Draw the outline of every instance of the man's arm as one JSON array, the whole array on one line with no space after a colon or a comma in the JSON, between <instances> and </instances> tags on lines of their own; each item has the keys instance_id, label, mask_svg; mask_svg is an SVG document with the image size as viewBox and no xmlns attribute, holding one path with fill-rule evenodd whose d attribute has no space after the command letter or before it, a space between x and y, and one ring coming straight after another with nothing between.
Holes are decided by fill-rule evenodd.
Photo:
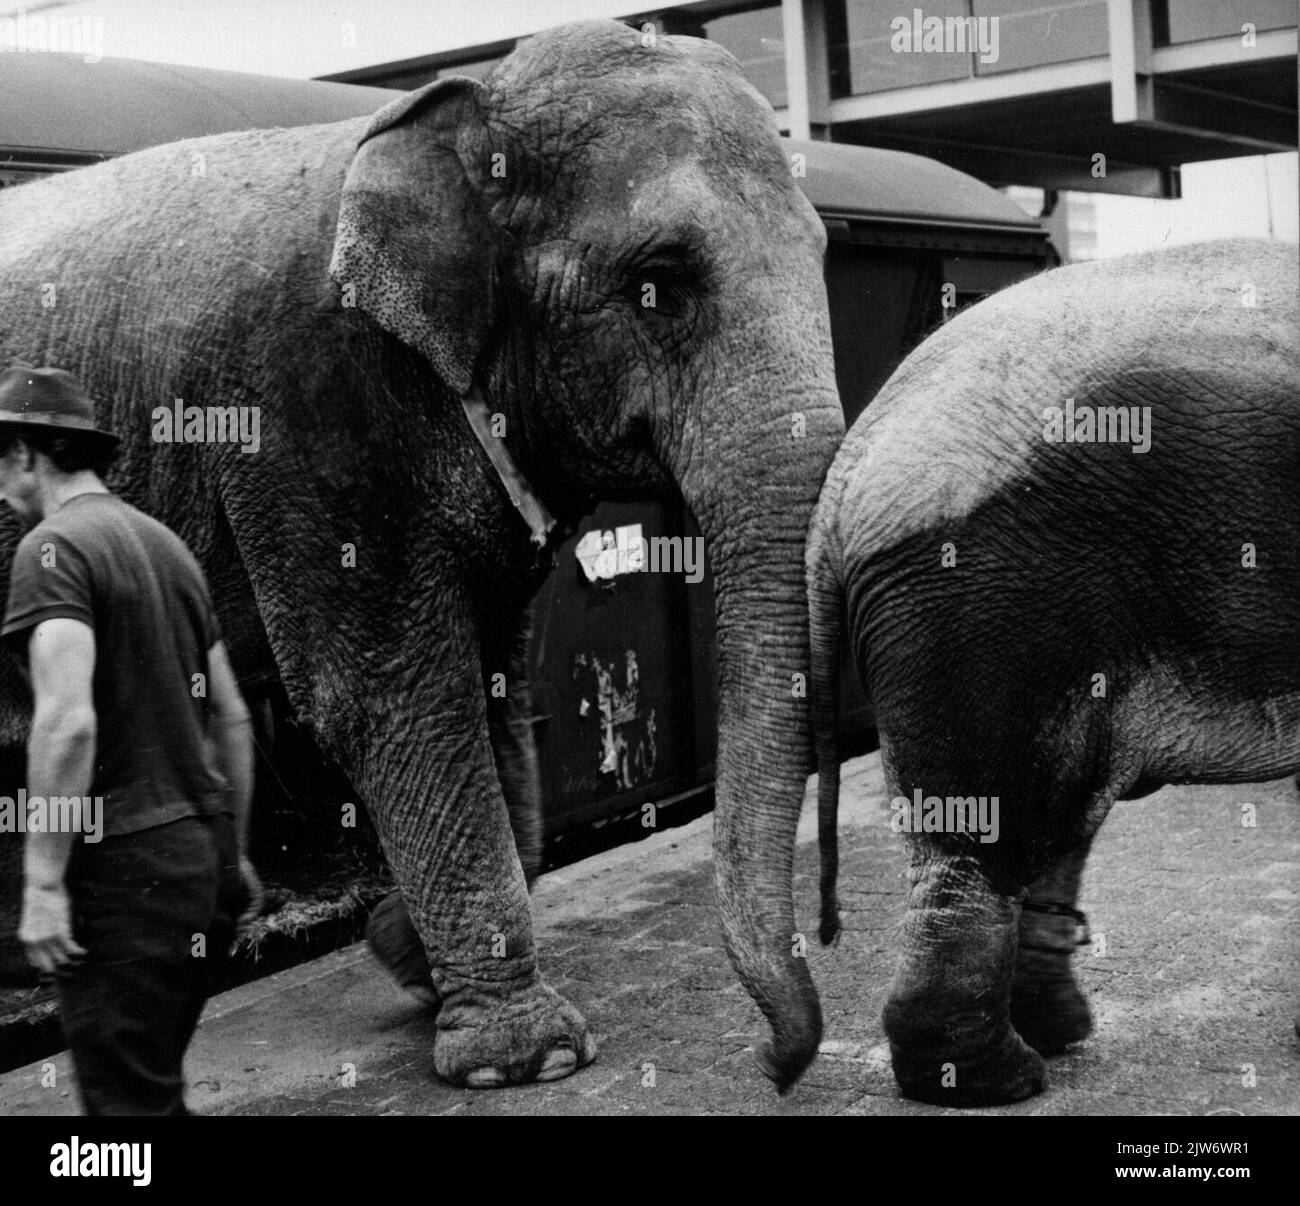
<instances>
[{"instance_id":1,"label":"man's arm","mask_svg":"<svg viewBox=\"0 0 1300 1206\"><path fill-rule=\"evenodd\" d=\"M37 623L29 640L28 656L35 707L28 747L28 797L76 796L84 804L92 780L97 728L92 685L96 654L94 630L78 619L56 618ZM72 938L70 907L64 880L76 832L27 832L24 853L24 901L19 933L30 961L41 971L52 972L86 954Z\"/></svg>"},{"instance_id":2,"label":"man's arm","mask_svg":"<svg viewBox=\"0 0 1300 1206\"><path fill-rule=\"evenodd\" d=\"M240 692L223 643L219 640L208 653L209 669L208 696L211 715L211 735L216 747L218 767L229 785L235 817L235 826L240 855L247 854L254 770L250 715Z\"/></svg>"},{"instance_id":3,"label":"man's arm","mask_svg":"<svg viewBox=\"0 0 1300 1206\"><path fill-rule=\"evenodd\" d=\"M211 713L212 738L216 747L218 766L228 783L235 814L235 826L241 876L248 894L248 903L238 922L241 928L255 919L263 909L264 893L260 880L248 856L248 845L254 777L254 766L250 716L239 689L223 643L219 641L208 651L209 671L208 696Z\"/></svg>"}]
</instances>

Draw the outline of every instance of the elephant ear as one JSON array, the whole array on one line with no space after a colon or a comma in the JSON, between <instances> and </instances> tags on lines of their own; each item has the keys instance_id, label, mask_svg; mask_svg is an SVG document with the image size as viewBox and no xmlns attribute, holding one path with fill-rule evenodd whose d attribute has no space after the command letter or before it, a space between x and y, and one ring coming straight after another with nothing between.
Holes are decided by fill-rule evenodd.
<instances>
[{"instance_id":1,"label":"elephant ear","mask_svg":"<svg viewBox=\"0 0 1300 1206\"><path fill-rule=\"evenodd\" d=\"M461 396L467 394L493 322L495 298L495 244L493 224L465 165L487 145L479 82L463 77L446 77L396 99L374 115L361 140L343 185L336 238L329 270L333 281L382 327L427 357L446 384Z\"/></svg>"}]
</instances>

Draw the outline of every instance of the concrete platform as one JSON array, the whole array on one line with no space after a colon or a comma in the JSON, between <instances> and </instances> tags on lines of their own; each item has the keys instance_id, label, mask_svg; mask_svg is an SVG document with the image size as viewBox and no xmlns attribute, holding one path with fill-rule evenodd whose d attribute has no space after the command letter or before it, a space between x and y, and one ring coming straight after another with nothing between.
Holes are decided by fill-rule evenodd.
<instances>
[{"instance_id":1,"label":"concrete platform","mask_svg":"<svg viewBox=\"0 0 1300 1206\"><path fill-rule=\"evenodd\" d=\"M792 1094L781 1100L756 1068L750 1051L766 1024L731 972L712 907L709 817L546 875L533 896L539 949L550 983L583 1009L601 1044L599 1061L566 1081L517 1089L473 1092L446 1087L432 1073L433 1021L389 982L360 944L212 999L186 1061L191 1109L208 1114L296 1115L497 1114L952 1114L899 1097L879 1017L898 950L906 854L891 831L878 755L846 764L841 819L845 935L836 949L816 945L816 850L812 795L806 804L796 859L798 918L807 928L812 972L822 994L827 1030L821 1056ZM1095 845L1082 903L1106 953L1080 952L1081 979L1098 1023L1092 1038L1049 1063L1049 1090L1029 1103L979 1113L1144 1115L1293 1114L1300 1112L1300 1044L1294 1030L1300 974L1300 802L1293 782L1170 790L1116 807ZM43 1062L0 1076L0 1115L75 1115L78 1103L66 1052L53 1059L54 1085ZM1243 803L1255 804L1255 828L1241 825Z\"/></svg>"}]
</instances>

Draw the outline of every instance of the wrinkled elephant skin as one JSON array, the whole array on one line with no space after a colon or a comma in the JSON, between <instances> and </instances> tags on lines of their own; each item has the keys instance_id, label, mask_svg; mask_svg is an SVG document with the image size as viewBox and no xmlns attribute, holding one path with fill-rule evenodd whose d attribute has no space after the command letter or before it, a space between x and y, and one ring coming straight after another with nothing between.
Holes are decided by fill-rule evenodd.
<instances>
[{"instance_id":1,"label":"wrinkled elephant skin","mask_svg":"<svg viewBox=\"0 0 1300 1206\"><path fill-rule=\"evenodd\" d=\"M1044 1088L1043 1058L1090 1033L1090 1014L1068 962L1084 933L1076 901L1090 841L1115 801L1143 796L1165 783L1234 783L1285 777L1300 769L1300 359L1295 248L1239 241L1190 247L1054 270L1000 293L952 319L903 362L844 442L822 491L808 545L814 713L822 775L823 939L836 934L834 819L838 779L833 737L835 652L842 622L877 716L884 766L900 829L911 823L912 874L902 958L884 1015L897 1079L907 1096L950 1106L1014 1102Z\"/></svg>"},{"instance_id":2,"label":"wrinkled elephant skin","mask_svg":"<svg viewBox=\"0 0 1300 1206\"><path fill-rule=\"evenodd\" d=\"M0 194L0 357L67 368L83 380L126 446L109 485L177 530L207 569L238 674L247 688L275 680L369 808L427 954L440 1007L433 1057L438 1074L455 1084L509 1084L566 1073L595 1056L584 1017L543 983L536 963L525 880L494 755L484 676L509 672L545 562L467 422L461 399L480 397L517 468L564 531L600 498L683 497L699 523L716 582L720 705L715 863L723 930L734 966L774 1027L767 1065L787 1085L816 1054L821 1012L804 960L791 956L790 853L812 745L805 701L791 698L789 679L808 659L802 551L817 491L842 433L822 275L826 233L792 178L770 109L722 48L690 38L644 39L616 22L581 22L526 41L484 81L448 78L396 99L371 119L298 129L234 133L159 147ZM185 406L259 408L260 445L157 441L150 414L180 398ZM17 683L4 681L3 739L21 742L26 724ZM532 735L523 733L515 771L526 775Z\"/></svg>"}]
</instances>

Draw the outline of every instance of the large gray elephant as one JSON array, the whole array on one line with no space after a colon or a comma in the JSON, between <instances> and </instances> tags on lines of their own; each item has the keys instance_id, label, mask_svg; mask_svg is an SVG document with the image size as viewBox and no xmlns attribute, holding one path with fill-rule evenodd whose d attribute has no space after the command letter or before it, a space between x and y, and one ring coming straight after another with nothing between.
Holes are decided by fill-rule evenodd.
<instances>
[{"instance_id":1,"label":"large gray elephant","mask_svg":"<svg viewBox=\"0 0 1300 1206\"><path fill-rule=\"evenodd\" d=\"M427 951L441 1006L433 1055L438 1074L455 1084L490 1085L564 1076L595 1055L585 1019L538 975L526 891L490 743L483 679L515 665L529 601L546 571L546 511L566 528L599 498L681 494L700 525L715 576L720 700L715 832L716 878L722 926L732 962L774 1029L762 1066L783 1087L815 1056L822 1021L806 963L792 954L791 850L812 747L806 704L789 685L808 657L803 548L816 493L842 433L823 283L824 230L785 162L771 111L725 51L702 40L646 37L616 22L561 27L525 43L483 82L451 77L396 99L368 121L225 135L165 146L0 194L0 356L69 369L83 379L126 446L110 485L176 529L207 569L236 670L249 688L275 678L370 809ZM183 405L260 408L260 444L160 443L154 409ZM27 721L12 677L4 682L3 741L20 742Z\"/></svg>"},{"instance_id":2,"label":"large gray elephant","mask_svg":"<svg viewBox=\"0 0 1300 1206\"><path fill-rule=\"evenodd\" d=\"M824 485L808 543L814 710L821 779L824 941L838 932L835 831L838 774L833 722L842 621L875 711L897 828L911 834L912 869L902 957L884 1014L897 1080L907 1096L947 1105L1013 1102L1043 1089L1045 1054L1088 1035L1091 1017L1068 963L1080 935L1077 895L1089 844L1113 804L1176 782L1230 783L1283 777L1300 769L1300 343L1295 249L1275 244L1232 241L1057 269L995 295L942 327L902 364L846 438Z\"/></svg>"}]
</instances>

